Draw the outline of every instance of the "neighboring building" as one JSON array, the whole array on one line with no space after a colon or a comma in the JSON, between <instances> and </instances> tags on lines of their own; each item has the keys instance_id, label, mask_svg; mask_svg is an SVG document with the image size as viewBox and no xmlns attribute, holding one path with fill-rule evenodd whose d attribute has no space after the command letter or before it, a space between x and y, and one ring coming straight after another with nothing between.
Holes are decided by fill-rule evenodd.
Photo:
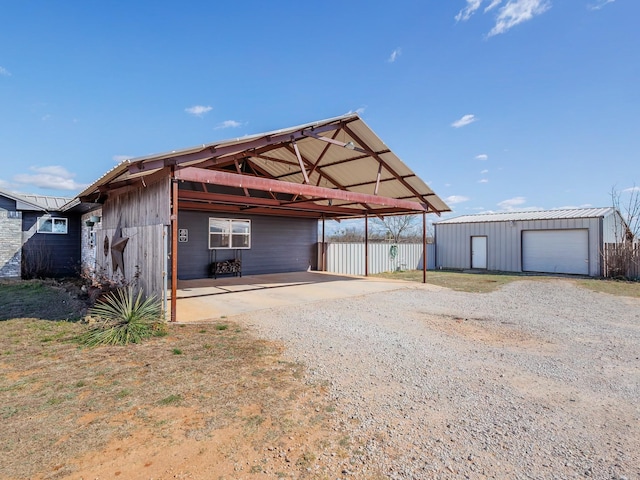
<instances>
[{"instance_id":1,"label":"neighboring building","mask_svg":"<svg viewBox=\"0 0 640 480\"><path fill-rule=\"evenodd\" d=\"M66 210L65 205L72 199L61 197L19 194L0 190L0 278L30 278L35 276L58 277L77 274L80 263L80 220L77 212Z\"/></svg>"},{"instance_id":2,"label":"neighboring building","mask_svg":"<svg viewBox=\"0 0 640 480\"><path fill-rule=\"evenodd\" d=\"M601 256L605 243L615 243L621 241L624 222L617 211L609 207L602 208L560 209L556 210L495 213L460 216L435 223L436 268L453 269L483 269L493 271L555 273L602 276Z\"/></svg>"},{"instance_id":3,"label":"neighboring building","mask_svg":"<svg viewBox=\"0 0 640 480\"><path fill-rule=\"evenodd\" d=\"M122 162L78 195L74 204L83 214L84 266L109 277L135 278L145 292L164 299L171 298L171 315L175 318L176 289L179 280L201 278L224 273L251 274L303 271L317 266L317 223L326 219L360 218L393 214L438 213L449 211L448 206L378 138L355 113L343 116L280 130ZM97 215L101 219L84 228L87 215Z\"/></svg>"}]
</instances>

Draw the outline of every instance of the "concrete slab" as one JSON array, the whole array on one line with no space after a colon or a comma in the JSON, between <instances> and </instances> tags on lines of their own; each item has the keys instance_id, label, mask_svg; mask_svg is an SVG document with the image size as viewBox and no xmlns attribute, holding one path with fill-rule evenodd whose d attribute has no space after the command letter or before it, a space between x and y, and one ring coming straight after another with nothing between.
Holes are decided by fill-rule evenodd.
<instances>
[{"instance_id":1,"label":"concrete slab","mask_svg":"<svg viewBox=\"0 0 640 480\"><path fill-rule=\"evenodd\" d=\"M314 302L330 299L364 295L384 291L406 288L414 284L407 282L367 277L343 276L321 272L294 272L294 273L262 275L211 279L185 280L179 281L177 293L177 310L176 321L185 323L210 321L239 314L268 308Z\"/></svg>"}]
</instances>

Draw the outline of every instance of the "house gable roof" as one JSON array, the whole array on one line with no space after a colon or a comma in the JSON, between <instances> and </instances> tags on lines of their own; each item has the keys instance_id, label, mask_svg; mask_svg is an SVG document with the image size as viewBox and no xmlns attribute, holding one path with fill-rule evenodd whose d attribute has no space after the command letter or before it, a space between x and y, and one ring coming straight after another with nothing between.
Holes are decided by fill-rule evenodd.
<instances>
[{"instance_id":1,"label":"house gable roof","mask_svg":"<svg viewBox=\"0 0 640 480\"><path fill-rule=\"evenodd\" d=\"M72 200L71 198L53 196L49 196L30 194L22 194L0 190L0 195L4 196L13 200L16 202L16 210L23 211L41 211L46 212L61 211L63 206Z\"/></svg>"}]
</instances>

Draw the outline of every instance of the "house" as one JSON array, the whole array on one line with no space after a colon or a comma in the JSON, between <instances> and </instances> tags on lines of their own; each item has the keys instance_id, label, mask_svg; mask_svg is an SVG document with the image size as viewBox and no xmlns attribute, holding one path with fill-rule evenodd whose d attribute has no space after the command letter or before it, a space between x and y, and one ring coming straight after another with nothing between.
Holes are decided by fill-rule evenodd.
<instances>
[{"instance_id":1,"label":"house","mask_svg":"<svg viewBox=\"0 0 640 480\"><path fill-rule=\"evenodd\" d=\"M436 268L453 269L484 269L494 271L556 273L598 276L603 275L602 254L605 243L615 243L620 241L624 223L619 213L613 207L603 208L587 208L478 214L455 217L435 223Z\"/></svg>"},{"instance_id":2,"label":"house","mask_svg":"<svg viewBox=\"0 0 640 480\"><path fill-rule=\"evenodd\" d=\"M175 320L177 283L182 279L204 278L221 274L254 274L301 271L318 267L316 250L318 223L328 219L360 218L413 213L428 214L449 211L448 206L378 138L356 113L266 133L124 161L79 194L72 208L80 208L83 247L82 258L84 266L109 277L135 278L145 292L171 301L171 316Z\"/></svg>"},{"instance_id":3,"label":"house","mask_svg":"<svg viewBox=\"0 0 640 480\"><path fill-rule=\"evenodd\" d=\"M78 213L64 208L72 199L62 197L27 195L0 190L0 278L30 278L36 276L56 277L74 275L78 273L80 262L80 221Z\"/></svg>"}]
</instances>

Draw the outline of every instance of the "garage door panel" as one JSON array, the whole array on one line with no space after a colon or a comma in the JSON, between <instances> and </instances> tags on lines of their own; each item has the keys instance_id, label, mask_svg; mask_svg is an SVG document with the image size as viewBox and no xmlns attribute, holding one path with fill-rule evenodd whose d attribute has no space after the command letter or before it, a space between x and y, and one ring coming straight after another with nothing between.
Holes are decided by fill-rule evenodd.
<instances>
[{"instance_id":1,"label":"garage door panel","mask_svg":"<svg viewBox=\"0 0 640 480\"><path fill-rule=\"evenodd\" d=\"M522 232L523 271L550 273L560 273L589 275L588 229L572 229L570 230L528 230Z\"/></svg>"}]
</instances>

